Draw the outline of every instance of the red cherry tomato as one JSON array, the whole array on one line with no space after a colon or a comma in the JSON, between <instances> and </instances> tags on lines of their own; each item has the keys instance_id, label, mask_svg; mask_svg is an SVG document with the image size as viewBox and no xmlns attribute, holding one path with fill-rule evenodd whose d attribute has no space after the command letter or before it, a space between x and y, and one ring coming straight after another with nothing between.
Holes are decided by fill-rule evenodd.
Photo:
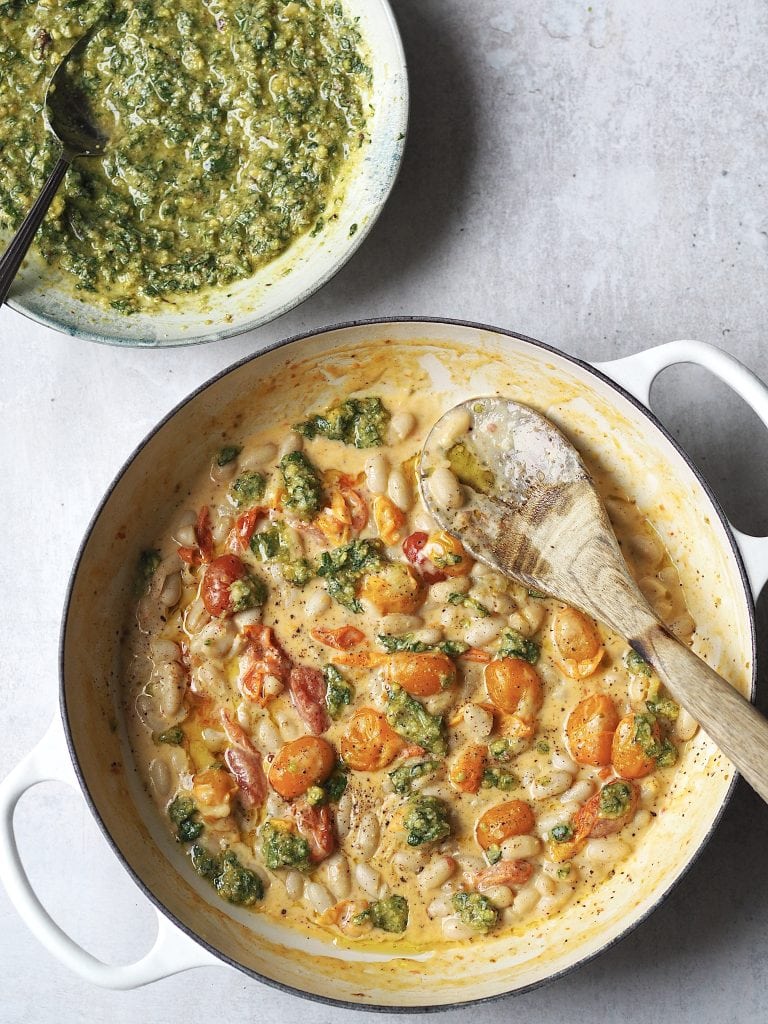
<instances>
[{"instance_id":1,"label":"red cherry tomato","mask_svg":"<svg viewBox=\"0 0 768 1024\"><path fill-rule=\"evenodd\" d=\"M221 616L231 611L231 600L230 589L232 584L246 575L246 568L240 559L231 554L220 556L209 563L205 571L201 591L201 595L205 608L211 616Z\"/></svg>"}]
</instances>

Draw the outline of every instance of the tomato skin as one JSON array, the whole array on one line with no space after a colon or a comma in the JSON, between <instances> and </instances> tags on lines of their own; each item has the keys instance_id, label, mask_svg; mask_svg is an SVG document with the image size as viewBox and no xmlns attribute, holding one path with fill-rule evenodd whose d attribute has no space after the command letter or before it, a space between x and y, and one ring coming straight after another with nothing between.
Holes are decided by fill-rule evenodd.
<instances>
[{"instance_id":1,"label":"tomato skin","mask_svg":"<svg viewBox=\"0 0 768 1024\"><path fill-rule=\"evenodd\" d=\"M388 564L378 572L368 575L364 578L360 593L365 598L371 602L382 615L393 613L413 614L420 607L426 596L424 584L412 567L402 562L393 562Z\"/></svg>"},{"instance_id":2,"label":"tomato skin","mask_svg":"<svg viewBox=\"0 0 768 1024\"><path fill-rule=\"evenodd\" d=\"M650 774L656 766L654 759L646 754L642 746L635 739L636 722L634 714L631 713L620 720L613 737L611 752L611 762L616 772L621 778L629 780L640 778ZM659 731L658 726L655 722L652 727L652 733L655 740L659 741Z\"/></svg>"},{"instance_id":3,"label":"tomato skin","mask_svg":"<svg viewBox=\"0 0 768 1024\"><path fill-rule=\"evenodd\" d=\"M402 549L407 560L418 569L425 582L429 585L447 579L447 574L432 567L423 551L429 539L429 535L422 531L416 531L408 536L403 542Z\"/></svg>"},{"instance_id":4,"label":"tomato skin","mask_svg":"<svg viewBox=\"0 0 768 1024\"><path fill-rule=\"evenodd\" d=\"M236 555L227 554L218 557L209 563L206 567L201 589L201 596L204 605L209 614L216 617L221 617L231 611L231 603L230 588L233 583L246 575L247 571L243 563Z\"/></svg>"},{"instance_id":5,"label":"tomato skin","mask_svg":"<svg viewBox=\"0 0 768 1024\"><path fill-rule=\"evenodd\" d=\"M269 783L277 793L285 799L290 800L304 794L310 786L322 784L332 773L336 760L334 748L324 738L313 736L303 736L285 744L276 754L269 771Z\"/></svg>"},{"instance_id":6,"label":"tomato skin","mask_svg":"<svg viewBox=\"0 0 768 1024\"><path fill-rule=\"evenodd\" d=\"M256 623L245 628L243 632L247 639L247 647L241 658L241 672L238 681L238 686L242 694L262 706L266 706L273 697L264 693L267 675L276 678L283 684L287 682L292 665L290 660L275 638L272 628Z\"/></svg>"},{"instance_id":7,"label":"tomato skin","mask_svg":"<svg viewBox=\"0 0 768 1024\"><path fill-rule=\"evenodd\" d=\"M311 630L312 638L325 645L335 649L345 651L360 644L365 638L365 634L355 626L347 625L334 629L319 627Z\"/></svg>"},{"instance_id":8,"label":"tomato skin","mask_svg":"<svg viewBox=\"0 0 768 1024\"><path fill-rule=\"evenodd\" d=\"M440 652L426 652L420 653L398 652L388 656L384 664L384 676L389 685L397 685L413 696L433 696L454 683L456 679L456 668L451 658Z\"/></svg>"},{"instance_id":9,"label":"tomato skin","mask_svg":"<svg viewBox=\"0 0 768 1024\"><path fill-rule=\"evenodd\" d=\"M573 815L570 823L574 834L568 841L560 843L549 841L549 848L552 859L558 863L568 860L580 852L589 838L600 838L618 832L634 817L639 797L638 788L630 781L630 804L625 814L618 818L601 818L599 814L601 794L602 790L590 797Z\"/></svg>"},{"instance_id":10,"label":"tomato skin","mask_svg":"<svg viewBox=\"0 0 768 1024\"><path fill-rule=\"evenodd\" d=\"M566 730L571 754L576 762L580 764L601 767L611 763L611 751L613 738L619 719L613 700L607 694L593 694L576 705L567 719Z\"/></svg>"},{"instance_id":11,"label":"tomato skin","mask_svg":"<svg viewBox=\"0 0 768 1024\"><path fill-rule=\"evenodd\" d=\"M559 667L571 678L585 678L594 673L603 657L604 649L601 638L594 621L577 609L566 605L557 609L553 618L551 632Z\"/></svg>"},{"instance_id":12,"label":"tomato skin","mask_svg":"<svg viewBox=\"0 0 768 1024\"><path fill-rule=\"evenodd\" d=\"M473 565L473 561L459 540L447 531L439 530L429 535L427 542L423 549L423 555L430 560L435 567L447 577L454 577L468 575Z\"/></svg>"},{"instance_id":13,"label":"tomato skin","mask_svg":"<svg viewBox=\"0 0 768 1024\"><path fill-rule=\"evenodd\" d=\"M406 520L405 513L387 497L383 495L374 497L373 506L374 519L379 535L384 543L389 546L396 544L400 537L400 531Z\"/></svg>"},{"instance_id":14,"label":"tomato skin","mask_svg":"<svg viewBox=\"0 0 768 1024\"><path fill-rule=\"evenodd\" d=\"M239 788L240 801L246 810L261 806L265 801L267 794L267 781L263 769L261 755L253 746L242 728L230 718L226 712L222 712L222 721L226 735L231 745L224 753L224 760Z\"/></svg>"},{"instance_id":15,"label":"tomato skin","mask_svg":"<svg viewBox=\"0 0 768 1024\"><path fill-rule=\"evenodd\" d=\"M502 860L496 864L480 871L474 876L472 885L480 891L498 885L502 885L519 887L527 882L533 873L533 865L525 860L518 860L508 861Z\"/></svg>"},{"instance_id":16,"label":"tomato skin","mask_svg":"<svg viewBox=\"0 0 768 1024\"><path fill-rule=\"evenodd\" d=\"M489 662L484 671L484 678L489 698L496 708L503 713L513 715L528 723L533 721L541 706L543 698L541 680L535 668L529 662L516 658L505 658Z\"/></svg>"},{"instance_id":17,"label":"tomato skin","mask_svg":"<svg viewBox=\"0 0 768 1024\"><path fill-rule=\"evenodd\" d=\"M477 793L480 788L482 781L487 759L487 747L479 744L470 744L462 749L453 763L449 771L449 779L452 785L460 792Z\"/></svg>"},{"instance_id":18,"label":"tomato skin","mask_svg":"<svg viewBox=\"0 0 768 1024\"><path fill-rule=\"evenodd\" d=\"M231 553L236 554L247 549L258 521L267 511L263 508L255 506L240 514L237 519L227 538L226 546Z\"/></svg>"},{"instance_id":19,"label":"tomato skin","mask_svg":"<svg viewBox=\"0 0 768 1024\"><path fill-rule=\"evenodd\" d=\"M376 771L388 766L405 745L403 740L391 727L383 714L370 707L364 707L355 712L350 720L340 745L341 755L346 764L352 769L360 771Z\"/></svg>"},{"instance_id":20,"label":"tomato skin","mask_svg":"<svg viewBox=\"0 0 768 1024\"><path fill-rule=\"evenodd\" d=\"M292 806L292 812L299 834L308 841L310 849L310 860L314 863L319 863L328 857L335 851L337 844L334 826L334 818L330 807L326 804L319 806L312 806L303 801Z\"/></svg>"},{"instance_id":21,"label":"tomato skin","mask_svg":"<svg viewBox=\"0 0 768 1024\"><path fill-rule=\"evenodd\" d=\"M519 800L511 800L494 806L484 813L479 820L476 829L476 836L479 844L484 850L494 845L499 845L507 838L528 833L533 829L535 822L533 811L526 802Z\"/></svg>"},{"instance_id":22,"label":"tomato skin","mask_svg":"<svg viewBox=\"0 0 768 1024\"><path fill-rule=\"evenodd\" d=\"M326 709L325 700L327 689L327 683L321 671L311 667L299 665L291 669L288 678L288 687L292 703L299 715L313 734L317 736L326 731L330 725L330 719Z\"/></svg>"},{"instance_id":23,"label":"tomato skin","mask_svg":"<svg viewBox=\"0 0 768 1024\"><path fill-rule=\"evenodd\" d=\"M214 548L212 532L210 521L210 512L208 506L203 506L198 513L195 529L196 538L203 562L210 562L213 557Z\"/></svg>"}]
</instances>

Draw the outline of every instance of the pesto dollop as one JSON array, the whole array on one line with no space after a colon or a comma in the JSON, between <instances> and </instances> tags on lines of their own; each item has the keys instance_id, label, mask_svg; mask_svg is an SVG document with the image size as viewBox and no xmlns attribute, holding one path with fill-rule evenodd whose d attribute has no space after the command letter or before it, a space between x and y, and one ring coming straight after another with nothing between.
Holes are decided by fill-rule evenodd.
<instances>
[{"instance_id":1,"label":"pesto dollop","mask_svg":"<svg viewBox=\"0 0 768 1024\"><path fill-rule=\"evenodd\" d=\"M362 57L360 34L335 0L179 0L171 5L158 0L51 0L44 5L25 0L0 1L0 227L16 229L57 157L56 145L45 130L42 114L45 87L54 67L82 32L99 17L104 22L73 72L81 82L98 120L112 130L112 140L103 158L76 161L36 240L44 259L70 273L77 288L103 296L115 309L130 312L173 300L174 296L243 279L282 253L303 233L320 231L333 214L340 168L365 143L365 97L371 74Z\"/></svg>"}]
</instances>

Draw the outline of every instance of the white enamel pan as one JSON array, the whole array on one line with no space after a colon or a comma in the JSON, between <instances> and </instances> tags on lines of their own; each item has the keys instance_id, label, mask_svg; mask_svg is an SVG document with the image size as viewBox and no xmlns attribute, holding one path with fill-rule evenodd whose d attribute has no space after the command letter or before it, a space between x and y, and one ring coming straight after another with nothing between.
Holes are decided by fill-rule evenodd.
<instances>
[{"instance_id":1,"label":"white enamel pan","mask_svg":"<svg viewBox=\"0 0 768 1024\"><path fill-rule=\"evenodd\" d=\"M584 899L524 932L410 957L350 953L316 941L305 942L255 913L227 906L195 875L137 782L119 712L119 637L135 600L131 586L137 552L161 533L170 514L167 498L181 482L202 470L198 438L243 415L252 422L294 422L329 385L322 370L332 362L340 388L363 386L374 363L380 379L395 381L404 363L419 363L425 387L444 394L446 407L474 394L502 390L547 412L567 431L590 463L608 472L653 520L680 569L689 608L697 624L695 649L747 696L754 695L754 601L768 577L768 539L744 536L731 527L703 478L648 409L650 385L661 369L680 362L703 365L735 390L768 426L768 388L732 356L697 341L677 341L613 362L590 365L524 336L472 324L422 319L355 323L285 341L232 367L197 390L162 421L122 467L90 524L75 564L63 616L60 653L61 712L35 749L0 783L0 878L20 915L43 945L73 971L95 984L116 989L133 988L201 965L226 965L281 989L334 1004L392 1011L439 1009L530 989L582 964L621 938L658 905L706 843L732 791L735 771L701 731L687 747L664 811L619 870ZM78 785L117 856L158 910L156 943L140 961L126 966L107 966L82 949L47 914L25 874L14 839L13 811L23 792L48 779Z\"/></svg>"}]
</instances>

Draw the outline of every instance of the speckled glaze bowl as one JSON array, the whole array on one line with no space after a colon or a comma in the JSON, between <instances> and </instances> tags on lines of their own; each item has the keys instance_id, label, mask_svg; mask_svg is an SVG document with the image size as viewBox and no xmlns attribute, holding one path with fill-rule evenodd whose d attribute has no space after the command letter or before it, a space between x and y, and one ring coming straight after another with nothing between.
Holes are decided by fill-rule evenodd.
<instances>
[{"instance_id":1,"label":"speckled glaze bowl","mask_svg":"<svg viewBox=\"0 0 768 1024\"><path fill-rule=\"evenodd\" d=\"M0 784L0 878L24 920L49 950L86 979L112 988L128 988L201 965L225 965L279 988L334 1004L384 1010L444 1008L531 989L584 963L632 929L660 903L706 843L734 787L734 768L702 732L687 744L663 808L640 843L607 879L550 918L492 937L413 954L346 950L331 942L293 932L259 914L224 904L191 869L138 782L119 709L120 635L128 616L135 614L134 569L137 553L154 538L173 491L199 469L199 445L188 442L249 408L255 417L299 418L323 373L333 372L339 391L360 386L374 366L379 379L401 379L404 365L418 364L423 382L449 406L472 395L494 392L501 380L507 394L547 412L570 436L590 464L604 468L654 523L678 567L690 610L697 624L694 648L745 694L754 694L754 600L768 576L768 539L743 537L731 528L704 480L646 407L652 380L661 369L676 362L696 362L709 368L743 396L768 426L768 389L730 355L698 342L674 342L598 368L528 338L472 324L424 320L352 324L283 342L232 367L198 389L159 424L120 471L94 517L78 555L68 593L62 627L60 673L61 714L37 748ZM107 966L81 949L47 915L23 872L13 834L13 807L27 788L52 777L78 785L118 858L158 910L159 930L155 945L138 964Z\"/></svg>"},{"instance_id":2,"label":"speckled glaze bowl","mask_svg":"<svg viewBox=\"0 0 768 1024\"><path fill-rule=\"evenodd\" d=\"M373 90L370 102L369 126L370 142L361 156L351 160L342 172L343 201L337 216L316 236L304 235L273 261L258 270L252 277L190 296L178 296L161 312L124 315L90 301L88 293L74 291L72 278L33 252L17 278L7 301L12 308L38 322L73 336L104 343L137 346L177 346L223 339L263 325L300 304L335 275L360 246L377 219L394 185L403 155L408 118L408 77L402 43L388 0L344 0L349 17L357 19L373 72ZM0 234L0 251L9 239Z\"/></svg>"}]
</instances>

